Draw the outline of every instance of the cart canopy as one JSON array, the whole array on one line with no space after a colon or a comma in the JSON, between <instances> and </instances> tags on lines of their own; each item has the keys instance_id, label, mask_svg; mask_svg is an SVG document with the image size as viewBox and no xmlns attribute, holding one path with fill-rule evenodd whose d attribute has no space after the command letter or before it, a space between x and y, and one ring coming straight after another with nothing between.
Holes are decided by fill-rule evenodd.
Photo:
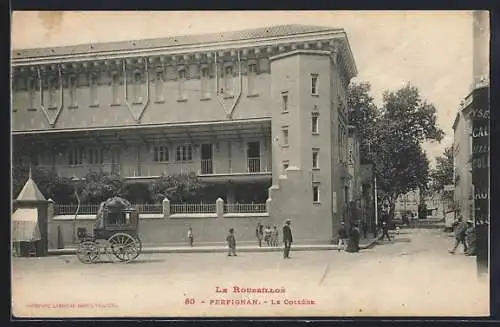
<instances>
[{"instance_id":1,"label":"cart canopy","mask_svg":"<svg viewBox=\"0 0 500 327\"><path fill-rule=\"evenodd\" d=\"M100 204L97 215L95 224L95 228L104 228L104 214L103 214L105 210L113 212L120 212L124 210L131 209L133 208L131 203L125 199L120 197L114 197L108 199Z\"/></svg>"}]
</instances>

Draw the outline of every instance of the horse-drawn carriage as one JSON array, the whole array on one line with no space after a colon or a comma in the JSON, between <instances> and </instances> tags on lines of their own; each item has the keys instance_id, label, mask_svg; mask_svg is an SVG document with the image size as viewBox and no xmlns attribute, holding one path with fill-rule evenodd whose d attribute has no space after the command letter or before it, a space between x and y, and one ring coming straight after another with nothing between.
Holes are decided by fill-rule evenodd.
<instances>
[{"instance_id":1,"label":"horse-drawn carriage","mask_svg":"<svg viewBox=\"0 0 500 327\"><path fill-rule=\"evenodd\" d=\"M115 196L100 204L94 229L93 235L88 235L85 230L78 230L78 237L80 241L77 251L77 256L80 261L84 263L93 263L99 261L101 255L105 254L112 258L122 262L128 262L135 259L141 254L142 248L142 244L138 234L139 214L137 210L126 200Z\"/></svg>"}]
</instances>

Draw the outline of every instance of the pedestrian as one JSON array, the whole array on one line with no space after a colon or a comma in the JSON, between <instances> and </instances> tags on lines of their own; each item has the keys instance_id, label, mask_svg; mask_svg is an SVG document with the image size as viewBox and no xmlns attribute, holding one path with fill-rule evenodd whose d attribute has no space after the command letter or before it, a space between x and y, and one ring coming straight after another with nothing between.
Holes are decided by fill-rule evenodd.
<instances>
[{"instance_id":1,"label":"pedestrian","mask_svg":"<svg viewBox=\"0 0 500 327\"><path fill-rule=\"evenodd\" d=\"M193 247L193 240L194 242L193 232L191 227L189 227L187 232L187 236L188 240L190 246Z\"/></svg>"},{"instance_id":2,"label":"pedestrian","mask_svg":"<svg viewBox=\"0 0 500 327\"><path fill-rule=\"evenodd\" d=\"M285 224L283 227L283 233L284 253L284 259L286 259L290 258L289 255L291 249L291 245L293 241L293 238L291 228L291 219L287 219Z\"/></svg>"},{"instance_id":3,"label":"pedestrian","mask_svg":"<svg viewBox=\"0 0 500 327\"><path fill-rule=\"evenodd\" d=\"M476 254L476 237L475 228L474 224L472 220L467 220L467 228L465 233L466 235L466 241L468 249L466 253L467 256L475 256Z\"/></svg>"},{"instance_id":4,"label":"pedestrian","mask_svg":"<svg viewBox=\"0 0 500 327\"><path fill-rule=\"evenodd\" d=\"M236 241L233 228L230 228L229 231L228 235L226 238L226 239L228 246L228 256L237 256L236 251Z\"/></svg>"},{"instance_id":5,"label":"pedestrian","mask_svg":"<svg viewBox=\"0 0 500 327\"><path fill-rule=\"evenodd\" d=\"M256 230L256 237L258 241L259 247L262 247L263 231L263 225L260 223L258 223Z\"/></svg>"},{"instance_id":6,"label":"pedestrian","mask_svg":"<svg viewBox=\"0 0 500 327\"><path fill-rule=\"evenodd\" d=\"M276 225L274 225L272 232L272 246L277 247L278 245L278 241L279 233Z\"/></svg>"},{"instance_id":7,"label":"pedestrian","mask_svg":"<svg viewBox=\"0 0 500 327\"><path fill-rule=\"evenodd\" d=\"M382 223L382 235L379 239L379 240L383 240L386 236L388 240L391 241L391 238L388 232L389 228L387 223L388 222L384 221Z\"/></svg>"},{"instance_id":8,"label":"pedestrian","mask_svg":"<svg viewBox=\"0 0 500 327\"><path fill-rule=\"evenodd\" d=\"M270 225L266 225L265 229L264 230L264 240L268 247L272 246L271 245L272 240L271 237L272 231Z\"/></svg>"},{"instance_id":9,"label":"pedestrian","mask_svg":"<svg viewBox=\"0 0 500 327\"><path fill-rule=\"evenodd\" d=\"M359 252L360 248L359 247L360 234L361 235L357 222L354 222L351 229L350 230L349 234L349 238L346 250L346 252Z\"/></svg>"},{"instance_id":10,"label":"pedestrian","mask_svg":"<svg viewBox=\"0 0 500 327\"><path fill-rule=\"evenodd\" d=\"M464 222L462 217L460 216L458 219L458 224L456 228L455 229L455 242L454 246L450 251L449 249L449 253L453 254L457 251L456 250L460 244L463 244L464 249L464 253L467 253L466 232L467 228L467 224Z\"/></svg>"},{"instance_id":11,"label":"pedestrian","mask_svg":"<svg viewBox=\"0 0 500 327\"><path fill-rule=\"evenodd\" d=\"M344 222L341 222L341 225L339 229L338 230L338 252L343 251L346 249L348 240L348 235L346 227Z\"/></svg>"}]
</instances>

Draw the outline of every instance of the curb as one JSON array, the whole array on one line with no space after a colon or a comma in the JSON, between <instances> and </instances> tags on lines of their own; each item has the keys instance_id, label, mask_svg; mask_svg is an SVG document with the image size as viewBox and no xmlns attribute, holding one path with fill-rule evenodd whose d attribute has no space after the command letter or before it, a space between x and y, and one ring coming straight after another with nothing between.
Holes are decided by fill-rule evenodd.
<instances>
[{"instance_id":1,"label":"curb","mask_svg":"<svg viewBox=\"0 0 500 327\"><path fill-rule=\"evenodd\" d=\"M146 247L142 249L142 254L172 253L227 253L227 247L221 246L216 247L195 247L191 248L187 247ZM323 245L317 246L299 245L293 246L292 244L292 251L327 251L338 250L337 245ZM283 251L283 247L264 247L260 248L256 247L237 247L238 252L256 253L267 252L279 252ZM76 255L76 248L67 248L65 249L56 249L48 251L48 255ZM373 248L377 242L375 239L368 243L360 244L360 250Z\"/></svg>"}]
</instances>

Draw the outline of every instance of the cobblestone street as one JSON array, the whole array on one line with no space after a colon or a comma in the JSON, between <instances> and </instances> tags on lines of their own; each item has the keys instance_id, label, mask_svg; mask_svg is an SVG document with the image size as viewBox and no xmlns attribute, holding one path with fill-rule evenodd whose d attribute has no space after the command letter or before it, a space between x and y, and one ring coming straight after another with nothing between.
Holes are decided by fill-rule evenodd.
<instances>
[{"instance_id":1,"label":"cobblestone street","mask_svg":"<svg viewBox=\"0 0 500 327\"><path fill-rule=\"evenodd\" d=\"M441 231L435 230L403 230L392 243L385 241L374 247L355 254L330 251L292 252L291 260L283 260L280 252L256 253L240 253L238 257L226 257L223 253L144 254L130 264L106 263L84 265L71 255L40 258L13 258L13 313L22 316L214 316L248 316L263 315L278 316L314 315L323 316L379 315L400 316L454 316L488 315L489 311L489 288L487 280L478 280L475 259L461 254L450 255L447 251L454 241ZM277 289L280 293L242 293L241 288L262 288ZM221 292L225 287L229 293L216 293L217 286ZM240 287L240 293L234 293L234 286Z\"/></svg>"}]
</instances>

